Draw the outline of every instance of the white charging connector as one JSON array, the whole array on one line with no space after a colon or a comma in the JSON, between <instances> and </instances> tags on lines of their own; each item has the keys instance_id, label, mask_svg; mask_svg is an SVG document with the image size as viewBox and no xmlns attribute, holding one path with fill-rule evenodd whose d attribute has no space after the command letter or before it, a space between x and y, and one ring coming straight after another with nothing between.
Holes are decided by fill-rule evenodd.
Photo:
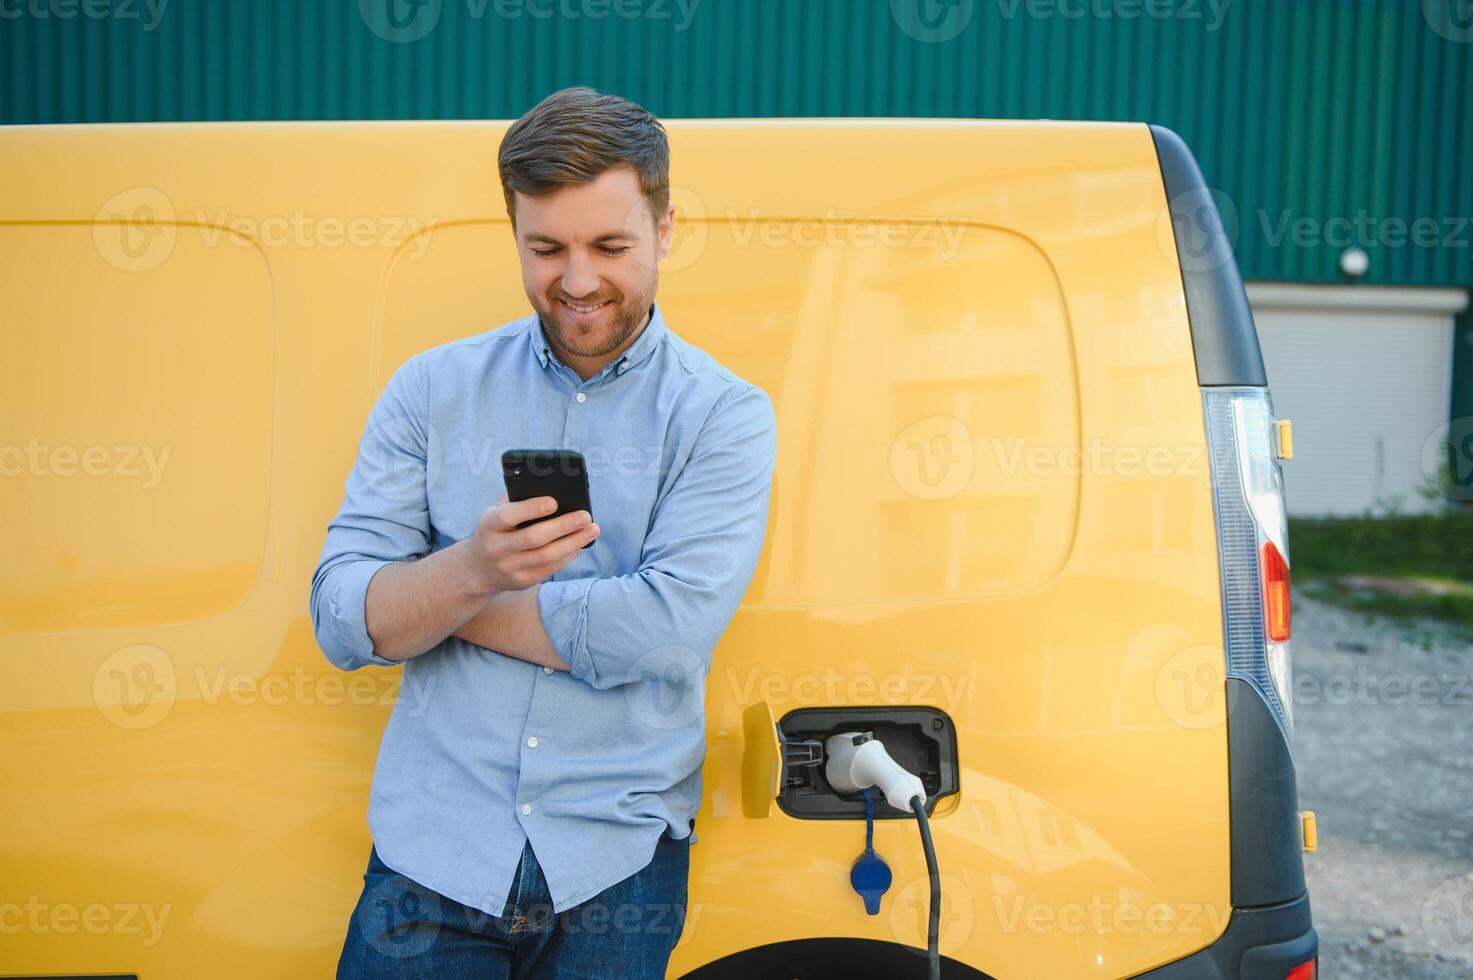
<instances>
[{"instance_id":1,"label":"white charging connector","mask_svg":"<svg viewBox=\"0 0 1473 980\"><path fill-rule=\"evenodd\" d=\"M832 788L842 793L858 793L872 786L878 788L892 807L915 814L919 827L930 880L930 903L927 927L927 967L929 980L940 980L939 932L941 903L940 874L925 806L926 796L921 779L900 766L871 732L851 732L829 736L824 742L826 759L824 776Z\"/></svg>"},{"instance_id":2,"label":"white charging connector","mask_svg":"<svg viewBox=\"0 0 1473 980\"><path fill-rule=\"evenodd\" d=\"M882 743L866 732L845 732L825 738L825 778L834 789L844 793L858 793L871 786L878 788L891 806L905 812L912 812L912 798L919 797L922 807L927 798L921 780L898 764L889 754Z\"/></svg>"}]
</instances>

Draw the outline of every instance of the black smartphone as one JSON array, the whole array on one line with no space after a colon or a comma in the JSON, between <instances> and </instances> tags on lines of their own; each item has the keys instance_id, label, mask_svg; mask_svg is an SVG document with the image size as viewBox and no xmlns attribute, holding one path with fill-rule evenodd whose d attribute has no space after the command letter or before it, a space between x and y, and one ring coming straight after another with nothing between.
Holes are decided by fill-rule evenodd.
<instances>
[{"instance_id":1,"label":"black smartphone","mask_svg":"<svg viewBox=\"0 0 1473 980\"><path fill-rule=\"evenodd\" d=\"M520 501L543 496L555 497L558 506L552 514L520 523L518 528L580 510L592 512L584 456L576 450L560 449L511 449L502 454L503 475L509 501ZM594 542L590 541L582 547L591 547Z\"/></svg>"}]
</instances>

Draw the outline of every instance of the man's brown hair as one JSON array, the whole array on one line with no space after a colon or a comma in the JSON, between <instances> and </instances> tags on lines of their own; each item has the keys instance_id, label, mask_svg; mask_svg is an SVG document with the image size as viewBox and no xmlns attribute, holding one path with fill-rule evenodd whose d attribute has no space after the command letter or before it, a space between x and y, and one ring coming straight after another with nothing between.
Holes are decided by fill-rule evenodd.
<instances>
[{"instance_id":1,"label":"man's brown hair","mask_svg":"<svg viewBox=\"0 0 1473 980\"><path fill-rule=\"evenodd\" d=\"M669 207L669 148L665 129L654 116L634 102L581 85L554 91L514 123L506 133L499 150L499 170L508 212L515 229L515 192L538 198L567 185L590 182L613 167L626 166L634 169L656 225Z\"/></svg>"}]
</instances>

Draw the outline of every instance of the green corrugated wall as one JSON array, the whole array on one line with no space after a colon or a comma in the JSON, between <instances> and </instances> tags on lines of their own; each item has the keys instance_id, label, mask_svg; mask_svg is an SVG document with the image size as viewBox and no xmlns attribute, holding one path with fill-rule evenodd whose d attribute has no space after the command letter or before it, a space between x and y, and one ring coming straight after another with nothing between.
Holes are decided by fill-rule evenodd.
<instances>
[{"instance_id":1,"label":"green corrugated wall","mask_svg":"<svg viewBox=\"0 0 1473 980\"><path fill-rule=\"evenodd\" d=\"M1324 239L1338 229L1364 241L1372 259L1368 282L1473 285L1473 25L1458 21L1460 0L254 0L0 0L0 112L7 123L168 120L515 117L554 88L578 82L629 96L661 116L963 116L1149 120L1173 127L1192 145L1210 182L1237 208L1238 260L1249 278L1336 282L1341 247ZM390 41L392 14L422 38ZM1419 218L1425 242L1411 240Z\"/></svg>"}]
</instances>

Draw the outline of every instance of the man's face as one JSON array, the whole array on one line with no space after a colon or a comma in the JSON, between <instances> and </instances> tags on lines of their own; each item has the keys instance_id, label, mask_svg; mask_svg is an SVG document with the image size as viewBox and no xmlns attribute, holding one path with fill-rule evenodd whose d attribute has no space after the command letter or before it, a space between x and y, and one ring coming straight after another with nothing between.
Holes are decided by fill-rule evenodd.
<instances>
[{"instance_id":1,"label":"man's face","mask_svg":"<svg viewBox=\"0 0 1473 980\"><path fill-rule=\"evenodd\" d=\"M518 193L515 200L517 244L526 292L552 345L562 357L597 358L614 353L644 323L658 285L658 261L668 255L673 224L673 207L655 224L633 168L622 167L607 171L586 184L564 186L546 197L534 198Z\"/></svg>"}]
</instances>

